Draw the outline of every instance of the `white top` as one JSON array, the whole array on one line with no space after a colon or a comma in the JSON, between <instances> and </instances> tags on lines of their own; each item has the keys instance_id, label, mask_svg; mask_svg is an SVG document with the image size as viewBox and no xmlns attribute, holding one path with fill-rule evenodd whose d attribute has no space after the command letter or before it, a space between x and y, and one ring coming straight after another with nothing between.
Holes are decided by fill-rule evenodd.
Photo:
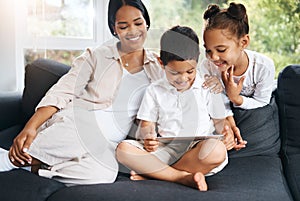
<instances>
[{"instance_id":1,"label":"white top","mask_svg":"<svg viewBox=\"0 0 300 201\"><path fill-rule=\"evenodd\" d=\"M115 142L119 142L125 139L132 125L137 113L147 86L151 83L147 76L144 70L134 74L129 73L126 69L124 69L122 78L118 94L111 106L103 110L94 110L99 127L103 133L104 136L111 141Z\"/></svg>"},{"instance_id":2,"label":"white top","mask_svg":"<svg viewBox=\"0 0 300 201\"><path fill-rule=\"evenodd\" d=\"M166 78L164 78L153 83L147 88L139 110L137 116L138 119L140 119L152 122L157 122L158 132L161 136L193 136L208 135L214 132L211 118L222 119L226 117L225 108L221 94L211 94L208 89L203 89L202 85L203 81L197 73L196 79L190 89L183 92L178 92L175 87L169 84Z\"/></svg>"},{"instance_id":3,"label":"white top","mask_svg":"<svg viewBox=\"0 0 300 201\"><path fill-rule=\"evenodd\" d=\"M54 106L61 109L76 107L84 108L90 110L104 109L112 105L112 103L116 97L120 82L122 78L123 68L120 64L121 59L117 48L119 41L118 40L111 45L103 45L93 48L87 48L85 52L74 60L70 71L60 78L58 82L49 89L47 93L42 99L36 108L47 106ZM144 52L144 57L143 68L147 76L151 82L163 78L164 73L155 53L145 49Z\"/></svg>"},{"instance_id":4,"label":"white top","mask_svg":"<svg viewBox=\"0 0 300 201\"><path fill-rule=\"evenodd\" d=\"M239 106L235 105L233 106L245 109L252 109L265 106L265 105L269 104L275 81L275 67L273 61L269 58L259 53L249 50L245 50L249 60L249 64L247 70L243 75L239 76L235 76L233 77L236 83L237 83L242 76L246 76L244 81L242 90L240 94L243 98L243 103ZM217 67L212 62L207 59L205 59L202 63L200 67L201 75L203 76L206 74L214 75L218 76L221 81L221 74Z\"/></svg>"}]
</instances>

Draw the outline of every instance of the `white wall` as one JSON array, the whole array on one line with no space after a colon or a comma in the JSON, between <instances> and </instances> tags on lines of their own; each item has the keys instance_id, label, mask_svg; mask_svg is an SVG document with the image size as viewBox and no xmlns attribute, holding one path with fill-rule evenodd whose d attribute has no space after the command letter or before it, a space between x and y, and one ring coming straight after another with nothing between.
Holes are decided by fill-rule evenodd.
<instances>
[{"instance_id":1,"label":"white wall","mask_svg":"<svg viewBox=\"0 0 300 201\"><path fill-rule=\"evenodd\" d=\"M16 91L18 88L16 66L16 51L15 28L14 5L14 1L0 0L0 6L1 10L0 15L1 22L0 27L0 69L1 73L0 74L0 92Z\"/></svg>"}]
</instances>

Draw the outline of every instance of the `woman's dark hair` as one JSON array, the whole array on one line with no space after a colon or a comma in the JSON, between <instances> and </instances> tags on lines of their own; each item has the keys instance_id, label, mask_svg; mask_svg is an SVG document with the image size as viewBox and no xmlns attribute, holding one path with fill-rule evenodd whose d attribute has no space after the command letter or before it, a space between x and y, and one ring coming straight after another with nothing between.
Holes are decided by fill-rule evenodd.
<instances>
[{"instance_id":1,"label":"woman's dark hair","mask_svg":"<svg viewBox=\"0 0 300 201\"><path fill-rule=\"evenodd\" d=\"M198 62L199 54L200 56L199 43L199 39L197 35L194 31L194 30L188 27L184 26L176 26L166 31L162 36L160 42L160 58L164 66L168 64L171 61L177 61L194 60Z\"/></svg>"},{"instance_id":2,"label":"woman's dark hair","mask_svg":"<svg viewBox=\"0 0 300 201\"><path fill-rule=\"evenodd\" d=\"M245 6L242 4L230 3L229 7L226 9L222 9L218 7L220 6L213 4L209 5L206 11L205 12L203 17L206 22L204 29L205 32L205 30L214 29L227 29L234 35L238 38L240 38L249 33L249 28L248 17L247 15Z\"/></svg>"},{"instance_id":3,"label":"woman's dark hair","mask_svg":"<svg viewBox=\"0 0 300 201\"><path fill-rule=\"evenodd\" d=\"M132 6L140 10L145 20L147 25L147 29L151 28L150 27L150 20L148 12L145 6L142 2L141 0L111 0L109 1L108 10L108 25L111 32L114 36L114 28L115 24L116 16L117 11L123 6L128 5L128 6Z\"/></svg>"}]
</instances>

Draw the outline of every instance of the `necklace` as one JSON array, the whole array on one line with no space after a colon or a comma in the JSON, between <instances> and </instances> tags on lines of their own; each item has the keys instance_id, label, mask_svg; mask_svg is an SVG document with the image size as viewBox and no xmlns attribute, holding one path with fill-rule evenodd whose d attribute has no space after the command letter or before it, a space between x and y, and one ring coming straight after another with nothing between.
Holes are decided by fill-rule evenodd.
<instances>
[{"instance_id":1,"label":"necklace","mask_svg":"<svg viewBox=\"0 0 300 201\"><path fill-rule=\"evenodd\" d=\"M126 67L130 67L129 66L128 62L125 62L124 66Z\"/></svg>"},{"instance_id":2,"label":"necklace","mask_svg":"<svg viewBox=\"0 0 300 201\"><path fill-rule=\"evenodd\" d=\"M130 52L123 55L120 58L121 63L125 69L129 70L133 68L137 68L143 66L144 53L143 49L140 55L139 52L135 51L136 52Z\"/></svg>"},{"instance_id":3,"label":"necklace","mask_svg":"<svg viewBox=\"0 0 300 201\"><path fill-rule=\"evenodd\" d=\"M122 59L121 57L121 62L123 65L123 66L127 68L128 66L129 68L129 64L126 60L124 56Z\"/></svg>"}]
</instances>

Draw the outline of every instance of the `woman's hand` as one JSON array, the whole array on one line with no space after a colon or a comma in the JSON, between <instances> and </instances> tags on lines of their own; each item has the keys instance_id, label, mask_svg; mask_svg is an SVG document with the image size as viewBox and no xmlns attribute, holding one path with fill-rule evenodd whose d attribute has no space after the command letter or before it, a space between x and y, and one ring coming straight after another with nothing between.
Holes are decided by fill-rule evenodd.
<instances>
[{"instance_id":1,"label":"woman's hand","mask_svg":"<svg viewBox=\"0 0 300 201\"><path fill-rule=\"evenodd\" d=\"M14 140L13 144L10 149L9 154L10 160L15 164L21 166L26 164L31 164L32 160L32 158L27 152L34 139L36 138L37 134L37 129L47 120L58 110L56 107L52 106L45 106L47 107L42 107L37 109L37 110L27 123L24 128Z\"/></svg>"},{"instance_id":2,"label":"woman's hand","mask_svg":"<svg viewBox=\"0 0 300 201\"><path fill-rule=\"evenodd\" d=\"M12 145L9 151L9 155L11 162L18 164L22 166L26 164L31 164L32 160L32 158L27 152L31 144L35 137L36 137L37 133L36 129L29 129L25 127L14 140Z\"/></svg>"},{"instance_id":3,"label":"woman's hand","mask_svg":"<svg viewBox=\"0 0 300 201\"><path fill-rule=\"evenodd\" d=\"M217 77L218 76L211 76L207 74L203 77L205 78L205 82L202 85L202 87L206 89L209 88L211 93L216 93L214 94L221 93L223 90L223 86L221 82Z\"/></svg>"}]
</instances>

